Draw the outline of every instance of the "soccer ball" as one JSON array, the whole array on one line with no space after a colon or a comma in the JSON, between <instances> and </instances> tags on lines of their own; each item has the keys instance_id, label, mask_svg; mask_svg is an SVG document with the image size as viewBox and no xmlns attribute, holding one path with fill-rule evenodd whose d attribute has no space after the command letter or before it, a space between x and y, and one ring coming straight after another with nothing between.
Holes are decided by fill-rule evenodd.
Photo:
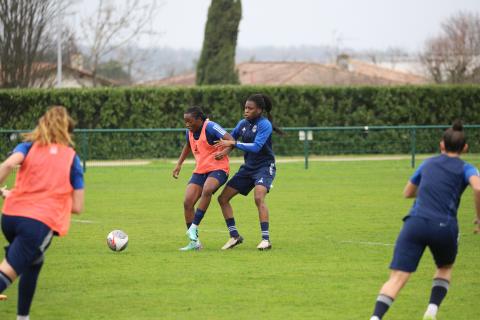
<instances>
[{"instance_id":1,"label":"soccer ball","mask_svg":"<svg viewBox=\"0 0 480 320\"><path fill-rule=\"evenodd\" d=\"M121 230L113 230L108 234L107 239L107 244L110 249L114 251L121 251L125 249L127 247L128 243L128 235L124 232Z\"/></svg>"}]
</instances>

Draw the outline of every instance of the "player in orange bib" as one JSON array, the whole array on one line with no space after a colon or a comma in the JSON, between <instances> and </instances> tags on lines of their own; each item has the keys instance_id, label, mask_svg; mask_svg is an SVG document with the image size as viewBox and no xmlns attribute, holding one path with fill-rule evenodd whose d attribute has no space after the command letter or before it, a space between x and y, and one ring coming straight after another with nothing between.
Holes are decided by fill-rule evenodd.
<instances>
[{"instance_id":1,"label":"player in orange bib","mask_svg":"<svg viewBox=\"0 0 480 320\"><path fill-rule=\"evenodd\" d=\"M1 195L4 199L1 222L3 232L9 244L6 248L6 255L0 265L0 300L7 300L1 293L19 276L17 319L28 320L37 281L44 259L44 253L50 244L53 235L63 236L68 232L71 213L79 213L83 210L84 193L83 171L78 157L72 147L73 143L71 135L74 123L63 106L53 106L39 119L38 125L33 131L24 135L24 142L18 145L13 152L0 166L0 184L3 184L13 169L20 165L13 190L1 189Z\"/></svg>"},{"instance_id":2,"label":"player in orange bib","mask_svg":"<svg viewBox=\"0 0 480 320\"><path fill-rule=\"evenodd\" d=\"M184 112L184 120L187 128L186 135L186 143L175 167L172 174L174 178L178 178L181 167L188 154L193 153L196 162L196 166L190 179L187 186L184 202L184 212L186 224L188 229L187 232L190 242L187 246L179 249L183 251L198 250L202 247L198 237L198 227L206 212L210 203L213 193L227 181L229 170L229 161L228 157L223 155L214 145L215 141L220 139L233 140L232 136L224 130L221 126L207 118L201 108L197 107L192 107ZM196 211L194 207L199 200Z\"/></svg>"}]
</instances>

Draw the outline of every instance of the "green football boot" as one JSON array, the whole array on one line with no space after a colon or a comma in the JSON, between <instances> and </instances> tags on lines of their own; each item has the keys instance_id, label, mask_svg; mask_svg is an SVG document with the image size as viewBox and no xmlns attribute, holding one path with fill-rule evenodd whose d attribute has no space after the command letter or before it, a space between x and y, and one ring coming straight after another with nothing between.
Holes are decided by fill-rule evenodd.
<instances>
[{"instance_id":1,"label":"green football boot","mask_svg":"<svg viewBox=\"0 0 480 320\"><path fill-rule=\"evenodd\" d=\"M198 239L198 227L196 226L191 225L187 231L186 234L191 241L197 241Z\"/></svg>"},{"instance_id":2,"label":"green football boot","mask_svg":"<svg viewBox=\"0 0 480 320\"><path fill-rule=\"evenodd\" d=\"M181 251L197 251L202 249L202 246L199 240L195 241L190 241L188 245L179 249Z\"/></svg>"}]
</instances>

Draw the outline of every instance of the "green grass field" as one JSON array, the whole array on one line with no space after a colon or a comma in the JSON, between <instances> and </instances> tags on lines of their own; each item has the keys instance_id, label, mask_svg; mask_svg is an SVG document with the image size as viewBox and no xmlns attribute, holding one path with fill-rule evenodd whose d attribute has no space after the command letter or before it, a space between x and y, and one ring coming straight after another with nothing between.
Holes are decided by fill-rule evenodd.
<instances>
[{"instance_id":1,"label":"green grass field","mask_svg":"<svg viewBox=\"0 0 480 320\"><path fill-rule=\"evenodd\" d=\"M185 187L193 167L185 165L178 181L170 177L173 166L170 162L158 162L151 165L134 167L89 168L86 175L86 211L80 216L75 216L68 237L55 239L48 251L31 313L31 319L311 319L369 319L379 288L386 279L394 242L402 224L401 218L406 214L413 201L402 199L402 188L412 172L409 160L389 161L335 162L310 162L310 170L304 170L303 163L278 164L277 178L267 200L270 211L272 251L260 252L254 249L260 240L258 218L252 196L235 198L232 202L239 230L246 240L240 247L224 252L219 249L229 237L217 201L213 201L200 228L200 237L205 247L201 252L179 252L178 248L187 244L182 205ZM460 248L450 292L440 310L439 319L478 319L480 247L480 235L472 234L474 213L471 190L466 190L459 213L460 229ZM429 297L434 266L430 253L426 252L420 266L387 315L386 319L421 319ZM115 253L106 247L106 236L112 229L123 229L130 237L129 245L125 252ZM0 319L15 319L17 288L16 284L6 291L10 299L0 304ZM480 162L477 156L468 160L479 167ZM6 245L2 236L0 245Z\"/></svg>"}]
</instances>

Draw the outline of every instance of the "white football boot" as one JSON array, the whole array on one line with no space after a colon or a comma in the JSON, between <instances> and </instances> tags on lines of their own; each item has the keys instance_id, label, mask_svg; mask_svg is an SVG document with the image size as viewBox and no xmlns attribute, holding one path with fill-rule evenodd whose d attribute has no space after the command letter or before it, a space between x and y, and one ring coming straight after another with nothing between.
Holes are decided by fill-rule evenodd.
<instances>
[{"instance_id":1,"label":"white football boot","mask_svg":"<svg viewBox=\"0 0 480 320\"><path fill-rule=\"evenodd\" d=\"M244 239L243 238L242 236L237 236L239 237L231 237L221 249L224 250L231 249L238 245L242 243Z\"/></svg>"},{"instance_id":2,"label":"white football boot","mask_svg":"<svg viewBox=\"0 0 480 320\"><path fill-rule=\"evenodd\" d=\"M268 240L263 239L258 245L257 248L259 250L268 250L272 248L271 242Z\"/></svg>"}]
</instances>

